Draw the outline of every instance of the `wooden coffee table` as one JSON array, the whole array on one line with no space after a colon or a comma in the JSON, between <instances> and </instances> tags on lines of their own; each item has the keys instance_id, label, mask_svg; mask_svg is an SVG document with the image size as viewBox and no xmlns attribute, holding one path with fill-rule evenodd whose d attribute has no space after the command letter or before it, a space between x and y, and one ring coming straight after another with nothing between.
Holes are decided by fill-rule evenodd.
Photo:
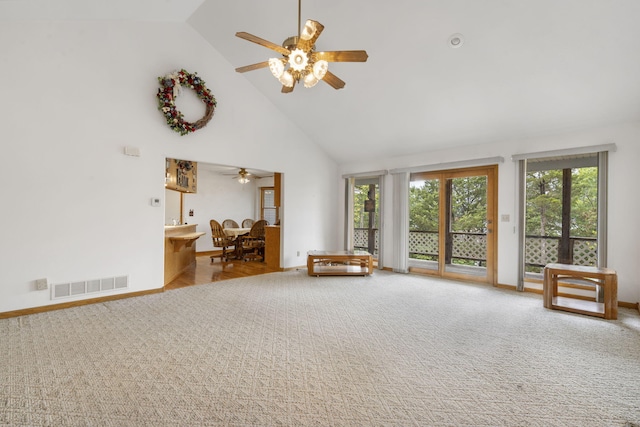
<instances>
[{"instance_id":1,"label":"wooden coffee table","mask_svg":"<svg viewBox=\"0 0 640 427\"><path fill-rule=\"evenodd\" d=\"M314 250L308 252L308 257L307 261L308 273L310 276L333 275L359 275L364 276L373 274L373 257L369 252L356 250L354 251L324 251Z\"/></svg>"}]
</instances>

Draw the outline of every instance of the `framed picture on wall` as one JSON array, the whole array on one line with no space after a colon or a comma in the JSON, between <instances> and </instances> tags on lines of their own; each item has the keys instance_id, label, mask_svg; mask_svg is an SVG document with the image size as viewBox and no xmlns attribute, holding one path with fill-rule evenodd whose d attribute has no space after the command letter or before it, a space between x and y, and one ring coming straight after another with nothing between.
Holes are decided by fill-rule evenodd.
<instances>
[{"instance_id":1,"label":"framed picture on wall","mask_svg":"<svg viewBox=\"0 0 640 427\"><path fill-rule=\"evenodd\" d=\"M196 182L197 178L197 162L192 161L166 158L166 165L165 188L187 193L197 193L197 186Z\"/></svg>"}]
</instances>

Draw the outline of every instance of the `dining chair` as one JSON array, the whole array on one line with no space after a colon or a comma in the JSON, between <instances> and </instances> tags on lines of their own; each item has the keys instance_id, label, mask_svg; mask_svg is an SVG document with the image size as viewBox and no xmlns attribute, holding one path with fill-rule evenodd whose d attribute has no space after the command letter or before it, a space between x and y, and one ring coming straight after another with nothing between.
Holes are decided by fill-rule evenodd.
<instances>
[{"instance_id":1,"label":"dining chair","mask_svg":"<svg viewBox=\"0 0 640 427\"><path fill-rule=\"evenodd\" d=\"M242 251L242 256L243 260L254 259L261 258L262 262L264 259L265 237L265 226L267 225L267 221L263 220L259 220L254 222L249 233L241 237Z\"/></svg>"},{"instance_id":2,"label":"dining chair","mask_svg":"<svg viewBox=\"0 0 640 427\"><path fill-rule=\"evenodd\" d=\"M255 221L253 219L247 218L242 221L242 228L251 228L253 225Z\"/></svg>"},{"instance_id":3,"label":"dining chair","mask_svg":"<svg viewBox=\"0 0 640 427\"><path fill-rule=\"evenodd\" d=\"M237 222L231 219L225 219L222 224L222 227L225 228L239 228L239 226Z\"/></svg>"},{"instance_id":4,"label":"dining chair","mask_svg":"<svg viewBox=\"0 0 640 427\"><path fill-rule=\"evenodd\" d=\"M234 247L234 240L230 237L225 234L222 225L217 221L212 219L210 222L211 231L213 242L213 246L217 248L222 248L222 252L211 256L211 262L213 262L215 258L220 257L222 261L228 261L227 250L230 247Z\"/></svg>"}]
</instances>

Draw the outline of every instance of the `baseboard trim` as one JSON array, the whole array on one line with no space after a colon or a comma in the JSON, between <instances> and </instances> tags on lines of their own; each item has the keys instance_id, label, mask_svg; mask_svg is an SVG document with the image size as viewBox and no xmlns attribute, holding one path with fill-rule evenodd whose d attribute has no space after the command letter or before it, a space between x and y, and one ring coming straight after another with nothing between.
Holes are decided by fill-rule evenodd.
<instances>
[{"instance_id":1,"label":"baseboard trim","mask_svg":"<svg viewBox=\"0 0 640 427\"><path fill-rule=\"evenodd\" d=\"M634 303L622 301L618 301L618 307L628 308L637 310L640 315L640 303ZM534 293L542 295L544 290L535 288L529 288L525 287L524 292ZM512 285L497 284L496 287L504 289L516 291L516 287ZM593 298L586 297L577 295L570 295L571 298L589 300L593 300ZM567 294L559 294L559 296L567 296ZM573 286L567 286L571 288Z\"/></svg>"},{"instance_id":2,"label":"baseboard trim","mask_svg":"<svg viewBox=\"0 0 640 427\"><path fill-rule=\"evenodd\" d=\"M206 256L219 255L223 252L221 250L215 251L217 250L213 250L211 251L206 251L196 252L196 257Z\"/></svg>"},{"instance_id":3,"label":"baseboard trim","mask_svg":"<svg viewBox=\"0 0 640 427\"><path fill-rule=\"evenodd\" d=\"M164 287L161 288L143 291L126 293L109 296L100 297L49 305L18 310L5 312L0 312L0 319L10 318L39 313L74 307L129 298L142 296L164 292ZM618 307L634 309L640 313L640 303L634 303L618 301ZM516 287L512 285L496 284L495 287L515 291ZM525 288L524 292L542 294L542 290L529 288ZM283 269L283 271L289 271L302 269L307 267L300 266L298 267L292 267ZM393 272L391 268L385 267L381 270Z\"/></svg>"},{"instance_id":4,"label":"baseboard trim","mask_svg":"<svg viewBox=\"0 0 640 427\"><path fill-rule=\"evenodd\" d=\"M637 310L640 314L640 303L632 303L620 301L618 303L619 308L620 307L621 307L633 309Z\"/></svg>"},{"instance_id":5,"label":"baseboard trim","mask_svg":"<svg viewBox=\"0 0 640 427\"><path fill-rule=\"evenodd\" d=\"M164 292L164 288L150 290L126 293L108 296L86 299L36 307L6 312L0 312L0 319L12 318L27 315L40 313L74 307L117 300L148 295L158 293Z\"/></svg>"}]
</instances>

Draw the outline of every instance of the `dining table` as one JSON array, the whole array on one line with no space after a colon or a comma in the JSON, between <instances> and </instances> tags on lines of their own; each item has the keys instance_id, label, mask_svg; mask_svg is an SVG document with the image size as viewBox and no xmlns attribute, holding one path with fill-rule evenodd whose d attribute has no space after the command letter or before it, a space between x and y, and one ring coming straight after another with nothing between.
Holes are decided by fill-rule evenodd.
<instances>
[{"instance_id":1,"label":"dining table","mask_svg":"<svg viewBox=\"0 0 640 427\"><path fill-rule=\"evenodd\" d=\"M230 237L236 238L239 236L246 234L250 232L251 228L224 228L223 230L226 235Z\"/></svg>"},{"instance_id":2,"label":"dining table","mask_svg":"<svg viewBox=\"0 0 640 427\"><path fill-rule=\"evenodd\" d=\"M251 230L251 228L246 228L240 227L238 228L223 228L224 233L228 236L233 238L234 246L235 247L234 254L236 259L242 259L242 241L241 236L248 234Z\"/></svg>"}]
</instances>

